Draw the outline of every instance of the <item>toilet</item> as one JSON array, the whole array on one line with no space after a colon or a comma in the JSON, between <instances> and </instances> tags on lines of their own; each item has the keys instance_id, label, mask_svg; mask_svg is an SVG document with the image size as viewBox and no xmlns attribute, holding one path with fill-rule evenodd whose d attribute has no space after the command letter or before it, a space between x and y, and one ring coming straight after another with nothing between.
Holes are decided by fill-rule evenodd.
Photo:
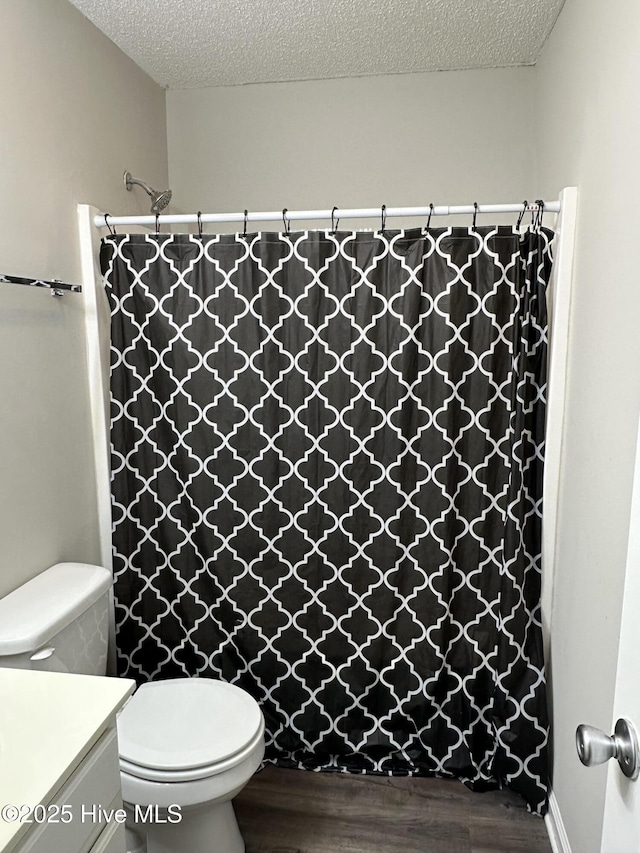
<instances>
[{"instance_id":1,"label":"toilet","mask_svg":"<svg viewBox=\"0 0 640 853\"><path fill-rule=\"evenodd\" d=\"M123 798L127 814L127 851L134 853L240 853L245 849L231 802L259 767L264 754L264 719L258 703L247 693L234 685L214 679L186 677L142 684L119 713L117 725ZM0 600L0 666L95 675L105 675L108 644L108 602L112 575L102 567L77 563L58 563ZM143 819L148 806L158 807L159 821Z\"/></svg>"}]
</instances>

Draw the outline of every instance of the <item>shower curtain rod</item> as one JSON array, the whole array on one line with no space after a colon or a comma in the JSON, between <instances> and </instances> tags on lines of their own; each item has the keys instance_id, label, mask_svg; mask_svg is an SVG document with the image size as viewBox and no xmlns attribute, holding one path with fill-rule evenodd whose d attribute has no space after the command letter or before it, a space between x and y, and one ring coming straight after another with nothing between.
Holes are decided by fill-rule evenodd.
<instances>
[{"instance_id":1,"label":"shower curtain rod","mask_svg":"<svg viewBox=\"0 0 640 853\"><path fill-rule=\"evenodd\" d=\"M292 210L261 212L207 214L203 213L126 216L112 216L108 213L94 216L94 227L134 225L149 226L179 224L250 222L283 222L285 217L287 221L306 220L331 220L376 218L409 217L422 217L461 214L465 215L484 214L539 212L541 205L537 203L525 204L521 203L495 204L469 205L439 205L431 207L396 207L351 209ZM559 213L562 204L558 201L543 202L544 212Z\"/></svg>"}]
</instances>

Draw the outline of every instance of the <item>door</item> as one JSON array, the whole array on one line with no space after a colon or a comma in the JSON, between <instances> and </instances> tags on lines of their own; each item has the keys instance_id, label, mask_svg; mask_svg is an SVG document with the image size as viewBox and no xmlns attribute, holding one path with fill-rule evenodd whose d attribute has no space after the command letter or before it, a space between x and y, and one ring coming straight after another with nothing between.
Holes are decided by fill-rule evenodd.
<instances>
[{"instance_id":1,"label":"door","mask_svg":"<svg viewBox=\"0 0 640 853\"><path fill-rule=\"evenodd\" d=\"M627 561L613 717L614 721L622 717L628 718L640 732L640 433L636 455ZM602 853L637 853L640 849L640 779L632 781L624 776L615 760L609 761L603 832Z\"/></svg>"}]
</instances>

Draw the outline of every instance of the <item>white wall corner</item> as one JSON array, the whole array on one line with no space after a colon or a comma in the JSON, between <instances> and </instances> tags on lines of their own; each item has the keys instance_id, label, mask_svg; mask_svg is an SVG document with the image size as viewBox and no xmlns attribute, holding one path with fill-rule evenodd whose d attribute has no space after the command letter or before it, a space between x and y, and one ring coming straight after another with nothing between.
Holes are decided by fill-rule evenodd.
<instances>
[{"instance_id":1,"label":"white wall corner","mask_svg":"<svg viewBox=\"0 0 640 853\"><path fill-rule=\"evenodd\" d=\"M100 549L100 564L113 573L111 537L111 502L109 418L108 400L109 354L108 334L101 334L101 314L99 296L105 292L98 263L100 239L92 218L101 211L87 204L77 204L78 231L81 261L86 343L87 374L91 417L91 428L94 462L95 488L97 500L97 519ZM109 675L116 675L115 618L114 594L112 586L109 592L109 645L107 669Z\"/></svg>"},{"instance_id":2,"label":"white wall corner","mask_svg":"<svg viewBox=\"0 0 640 853\"><path fill-rule=\"evenodd\" d=\"M563 460L571 304L577 211L577 187L566 187L560 193L561 211L556 224L556 237L550 286L549 323L550 328L547 400L547 414L543 498L544 511L542 533L542 587L541 602L543 633L547 659L553 618L553 596L560 494L563 478Z\"/></svg>"},{"instance_id":3,"label":"white wall corner","mask_svg":"<svg viewBox=\"0 0 640 853\"><path fill-rule=\"evenodd\" d=\"M571 853L571 848L561 815L558 803L553 790L550 790L549 795L548 811L544 819L552 850L552 853Z\"/></svg>"}]
</instances>

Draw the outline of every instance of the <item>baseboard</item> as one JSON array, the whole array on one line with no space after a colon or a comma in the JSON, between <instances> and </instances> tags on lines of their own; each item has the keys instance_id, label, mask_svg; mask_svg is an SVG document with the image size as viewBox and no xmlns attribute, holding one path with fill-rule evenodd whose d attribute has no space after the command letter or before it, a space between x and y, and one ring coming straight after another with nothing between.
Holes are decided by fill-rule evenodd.
<instances>
[{"instance_id":1,"label":"baseboard","mask_svg":"<svg viewBox=\"0 0 640 853\"><path fill-rule=\"evenodd\" d=\"M548 811L544 819L550 842L553 853L571 853L571 849L568 837L562 819L558 803L553 791L551 789L549 796Z\"/></svg>"}]
</instances>

